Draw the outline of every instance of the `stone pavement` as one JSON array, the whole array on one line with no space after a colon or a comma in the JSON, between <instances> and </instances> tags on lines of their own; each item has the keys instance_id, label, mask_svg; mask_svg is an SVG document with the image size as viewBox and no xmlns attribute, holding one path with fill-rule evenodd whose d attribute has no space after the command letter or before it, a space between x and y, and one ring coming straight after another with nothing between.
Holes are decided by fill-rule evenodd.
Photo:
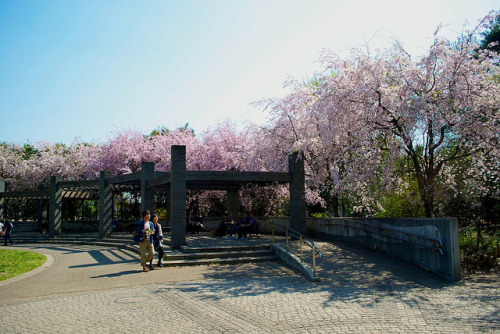
<instances>
[{"instance_id":1,"label":"stone pavement","mask_svg":"<svg viewBox=\"0 0 500 334\"><path fill-rule=\"evenodd\" d=\"M296 272L278 263L273 263L165 268L147 273L141 273L137 254L127 249L99 246L34 244L13 247L41 252L48 255L51 264L17 278L0 283L0 333L139 333L399 333L473 333L477 332L500 333L500 280L497 274L485 274L466 278L459 282L449 282L407 264L355 246L337 242L317 241L325 257L318 261L321 282L312 283ZM204 243L207 238L197 238L197 242Z\"/></svg>"}]
</instances>

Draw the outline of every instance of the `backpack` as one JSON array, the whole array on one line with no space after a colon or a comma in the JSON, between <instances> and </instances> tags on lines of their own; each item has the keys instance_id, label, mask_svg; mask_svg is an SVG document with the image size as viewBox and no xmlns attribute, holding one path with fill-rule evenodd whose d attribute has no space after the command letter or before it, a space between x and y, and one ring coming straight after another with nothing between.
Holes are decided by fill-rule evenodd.
<instances>
[{"instance_id":1,"label":"backpack","mask_svg":"<svg viewBox=\"0 0 500 334\"><path fill-rule=\"evenodd\" d=\"M138 243L143 241L150 237L149 236L145 238L144 234L139 232L140 230L141 232L141 225L143 230L144 228L144 221L141 221L138 225L136 231L134 231L133 236L133 241L137 242ZM150 225L151 227L151 222Z\"/></svg>"},{"instance_id":2,"label":"backpack","mask_svg":"<svg viewBox=\"0 0 500 334\"><path fill-rule=\"evenodd\" d=\"M139 233L136 232L138 231L134 231L133 234L133 241L138 242L138 243L144 241L144 235Z\"/></svg>"},{"instance_id":3,"label":"backpack","mask_svg":"<svg viewBox=\"0 0 500 334\"><path fill-rule=\"evenodd\" d=\"M143 235L139 233L140 229L140 225L144 223L142 221L138 223L136 229L133 233L133 241L138 243L144 240L144 236Z\"/></svg>"}]
</instances>

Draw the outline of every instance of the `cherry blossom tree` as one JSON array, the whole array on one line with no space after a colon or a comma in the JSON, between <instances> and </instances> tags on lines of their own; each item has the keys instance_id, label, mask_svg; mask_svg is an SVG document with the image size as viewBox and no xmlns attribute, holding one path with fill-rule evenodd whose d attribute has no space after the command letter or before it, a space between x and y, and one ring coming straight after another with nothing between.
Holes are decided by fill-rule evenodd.
<instances>
[{"instance_id":1,"label":"cherry blossom tree","mask_svg":"<svg viewBox=\"0 0 500 334\"><path fill-rule=\"evenodd\" d=\"M0 177L6 180L10 191L35 189L40 185L48 186L51 175L61 176L64 180L82 180L97 175L98 171L92 169L94 162L100 155L99 147L92 144L83 144L75 142L68 147L60 144L42 143L31 145L30 154L26 154L26 145L23 147L15 145L0 145Z\"/></svg>"},{"instance_id":2,"label":"cherry blossom tree","mask_svg":"<svg viewBox=\"0 0 500 334\"><path fill-rule=\"evenodd\" d=\"M417 178L419 194L427 216L434 216L436 195L442 186L453 186L453 168L466 168L457 162L465 160L474 162L465 173L470 181L488 178L491 184L498 183L499 140L500 124L498 109L500 98L498 56L488 51L479 51L476 42L478 29L465 31L460 44L453 47L436 32L434 42L425 56L415 61L398 42L390 49L371 54L369 50L354 49L349 58L341 58L326 50L321 56L325 71L319 75L319 88L311 91L309 87L295 85L287 97L270 101L272 123L268 130L271 140L286 144L286 149L299 150L304 156L311 170L317 173L309 179L318 184L332 182L336 194L357 192L361 206L367 207L376 203L376 191L388 191L405 183L404 174Z\"/></svg>"},{"instance_id":3,"label":"cherry blossom tree","mask_svg":"<svg viewBox=\"0 0 500 334\"><path fill-rule=\"evenodd\" d=\"M498 108L500 104L500 77L499 56L494 49L481 49L478 42L482 29L488 29L498 13L493 13L472 30L465 30L454 45L441 38L439 28L434 36L434 42L424 56L413 59L400 43L395 42L391 48L374 52L368 49L353 49L349 57L340 57L329 51L321 54L322 71L305 83L290 79L285 84L291 91L283 98L270 98L255 103L269 113L269 122L264 126L250 125L241 132L229 121L224 121L196 136L188 126L171 131L162 129L147 135L129 129L115 132L103 143L95 145L75 142L69 146L46 143L21 146L6 144L0 145L0 176L8 181L8 190L28 190L49 182L50 176L57 175L68 181L95 178L102 169L117 175L139 172L142 161L153 161L158 171L169 171L171 166L170 155L172 145L185 145L187 150L187 170L217 170L286 171L288 167L288 154L298 152L305 162L307 188L306 203L335 207L337 198L348 198L367 214L383 209L380 198L388 193L415 188L426 216L432 216L441 209L442 199L452 197L461 192L475 198L483 196L498 197L500 172L500 118ZM259 198L251 188L242 191L242 201L247 208L258 208L263 212L279 211L287 192L286 186L267 187ZM224 192L191 194L193 201L214 202L214 207L223 202ZM261 204L271 198L273 202L267 209ZM197 205L209 211L209 206Z\"/></svg>"}]
</instances>

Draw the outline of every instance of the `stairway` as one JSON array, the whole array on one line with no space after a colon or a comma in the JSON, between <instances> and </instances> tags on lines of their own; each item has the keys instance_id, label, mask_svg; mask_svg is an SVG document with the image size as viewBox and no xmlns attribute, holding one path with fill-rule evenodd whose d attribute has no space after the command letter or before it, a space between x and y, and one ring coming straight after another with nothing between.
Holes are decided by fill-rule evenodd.
<instances>
[{"instance_id":1,"label":"stairway","mask_svg":"<svg viewBox=\"0 0 500 334\"><path fill-rule=\"evenodd\" d=\"M183 246L180 251L170 251L166 253L165 259L163 262L164 266L186 266L199 265L222 264L251 263L260 262L280 261L279 257L274 254L269 245L258 245L254 246L233 246L211 247L195 248Z\"/></svg>"},{"instance_id":2,"label":"stairway","mask_svg":"<svg viewBox=\"0 0 500 334\"><path fill-rule=\"evenodd\" d=\"M270 241L262 238L254 244L248 240L246 245L234 244L235 240L230 241L222 238L215 238L206 236L196 235L191 237L191 244L196 244L198 241L198 246L182 246L180 250L170 250L167 243L164 248L165 252L165 258L163 262L164 266L188 266L218 264L227 264L248 263L280 261L280 258L271 250ZM97 233L86 233L62 234L54 238L49 238L48 234L34 233L16 233L13 237L14 244L70 244L102 246L124 248L139 254L139 247L137 243L133 242L131 234L125 233L116 233L104 239L99 239Z\"/></svg>"}]
</instances>

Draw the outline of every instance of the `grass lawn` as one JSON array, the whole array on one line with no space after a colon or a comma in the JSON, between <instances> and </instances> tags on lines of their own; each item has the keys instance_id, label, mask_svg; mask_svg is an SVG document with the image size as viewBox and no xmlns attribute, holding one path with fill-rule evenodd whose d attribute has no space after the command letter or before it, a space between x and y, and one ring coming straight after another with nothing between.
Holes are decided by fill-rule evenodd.
<instances>
[{"instance_id":1,"label":"grass lawn","mask_svg":"<svg viewBox=\"0 0 500 334\"><path fill-rule=\"evenodd\" d=\"M15 277L35 269L41 266L46 261L46 257L43 254L32 252L16 250L10 250L0 249L0 281Z\"/></svg>"}]
</instances>

